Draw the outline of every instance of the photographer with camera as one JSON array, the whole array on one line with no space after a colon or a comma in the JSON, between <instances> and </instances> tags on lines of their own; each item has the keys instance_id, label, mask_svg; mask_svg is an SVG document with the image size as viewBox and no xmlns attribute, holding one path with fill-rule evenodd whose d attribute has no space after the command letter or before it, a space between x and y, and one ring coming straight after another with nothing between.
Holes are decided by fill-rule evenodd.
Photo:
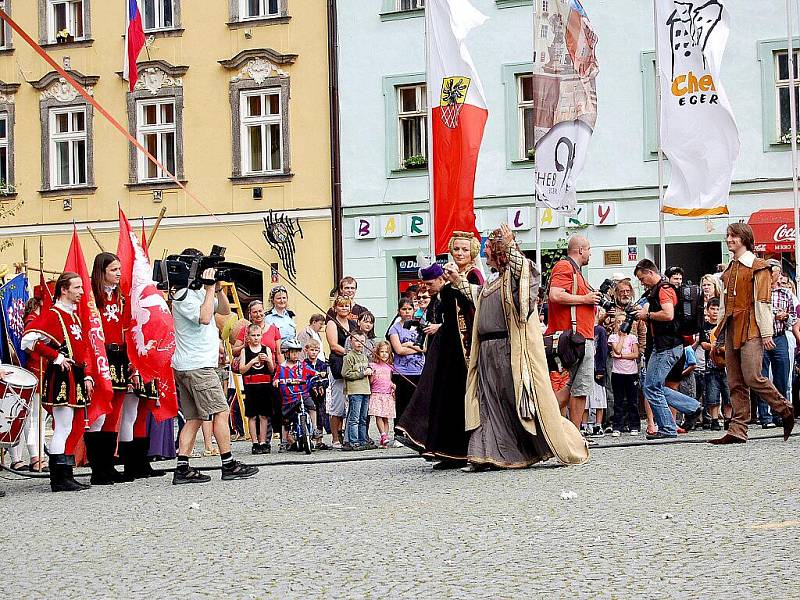
<instances>
[{"instance_id":1,"label":"photographer with camera","mask_svg":"<svg viewBox=\"0 0 800 600\"><path fill-rule=\"evenodd\" d=\"M594 382L594 331L596 306L604 296L599 292L592 290L581 273L581 268L589 264L591 253L591 247L588 239L580 235L574 235L569 239L566 258L558 261L551 272L548 297L549 303L548 325L545 335L573 333L583 337L584 350L582 359L570 368L570 377L568 385L557 393L557 398L562 409L568 405L570 421L579 429L586 404L586 400L593 390Z\"/></svg>"},{"instance_id":2,"label":"photographer with camera","mask_svg":"<svg viewBox=\"0 0 800 600\"><path fill-rule=\"evenodd\" d=\"M675 287L664 278L655 264L648 259L642 259L635 267L634 274L647 290L645 297L647 302L637 313L637 318L648 325L648 338L646 358L646 373L644 385L644 395L651 407L658 428L656 432L647 434L647 439L668 439L677 437L677 427L669 407L673 407L685 416L683 427L689 432L702 413L702 407L697 400L665 386L666 378L674 366L684 355L683 337L678 333L678 323L675 317L678 298Z\"/></svg>"},{"instance_id":3,"label":"photographer with camera","mask_svg":"<svg viewBox=\"0 0 800 600\"><path fill-rule=\"evenodd\" d=\"M179 435L179 450L173 484L210 482L210 477L189 466L189 457L195 444L197 433L204 421L212 421L214 435L217 441L222 462L222 480L231 480L249 477L257 473L258 469L235 461L231 454L229 419L229 409L216 372L219 349L219 333L214 320L214 313L225 316L231 313L226 294L222 291L214 268L204 266L213 261L191 248L184 250L179 260L190 264L190 276L185 288L177 289L172 305L175 330L176 347L172 362L182 412L186 422Z\"/></svg>"}]
</instances>

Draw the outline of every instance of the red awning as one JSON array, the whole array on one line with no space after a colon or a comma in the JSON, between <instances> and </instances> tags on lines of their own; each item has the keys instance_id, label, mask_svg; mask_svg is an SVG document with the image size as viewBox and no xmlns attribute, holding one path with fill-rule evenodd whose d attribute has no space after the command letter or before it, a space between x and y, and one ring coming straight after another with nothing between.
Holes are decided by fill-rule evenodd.
<instances>
[{"instance_id":1,"label":"red awning","mask_svg":"<svg viewBox=\"0 0 800 600\"><path fill-rule=\"evenodd\" d=\"M795 235L794 224L794 215L792 209L765 209L753 212L748 222L753 231L755 240L755 251L760 252L792 252L794 248Z\"/></svg>"}]
</instances>

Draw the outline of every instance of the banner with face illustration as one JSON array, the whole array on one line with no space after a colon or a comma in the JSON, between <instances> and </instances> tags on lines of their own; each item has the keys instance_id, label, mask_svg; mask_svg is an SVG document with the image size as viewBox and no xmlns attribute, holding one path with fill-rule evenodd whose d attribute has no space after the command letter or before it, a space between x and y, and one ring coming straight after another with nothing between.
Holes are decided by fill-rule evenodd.
<instances>
[{"instance_id":1,"label":"banner with face illustration","mask_svg":"<svg viewBox=\"0 0 800 600\"><path fill-rule=\"evenodd\" d=\"M597 101L595 81L598 71L595 49L597 40L585 11L578 0L552 0L548 2L535 1L536 20L534 65L529 91L523 90L523 97L528 93L534 107L525 115L526 145L533 144L535 154L537 202L540 206L566 212L574 212L576 207L575 185L584 165L588 147L597 118Z\"/></svg>"},{"instance_id":2,"label":"banner with face illustration","mask_svg":"<svg viewBox=\"0 0 800 600\"><path fill-rule=\"evenodd\" d=\"M720 78L720 68L730 29L729 15L723 0L684 1L656 0L656 23L658 30L658 63L661 88L660 128L662 149L670 163L670 179L662 207L662 212L685 216L702 216L728 214L727 203L733 171L740 149L739 135L733 113Z\"/></svg>"}]
</instances>

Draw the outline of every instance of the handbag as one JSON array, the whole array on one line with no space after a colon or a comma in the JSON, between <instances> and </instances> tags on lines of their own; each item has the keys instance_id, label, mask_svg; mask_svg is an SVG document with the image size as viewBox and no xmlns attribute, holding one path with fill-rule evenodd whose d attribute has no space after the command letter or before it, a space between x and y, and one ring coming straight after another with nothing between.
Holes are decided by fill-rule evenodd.
<instances>
[{"instance_id":1,"label":"handbag","mask_svg":"<svg viewBox=\"0 0 800 600\"><path fill-rule=\"evenodd\" d=\"M577 326L576 305L570 305L571 329L557 332L544 337L545 352L548 364L548 371L560 371L564 369L570 369L581 362L585 355L585 346L586 340L584 336L577 332ZM570 261L573 268L573 278L572 295L577 294L578 283L577 278L577 270L574 264Z\"/></svg>"}]
</instances>

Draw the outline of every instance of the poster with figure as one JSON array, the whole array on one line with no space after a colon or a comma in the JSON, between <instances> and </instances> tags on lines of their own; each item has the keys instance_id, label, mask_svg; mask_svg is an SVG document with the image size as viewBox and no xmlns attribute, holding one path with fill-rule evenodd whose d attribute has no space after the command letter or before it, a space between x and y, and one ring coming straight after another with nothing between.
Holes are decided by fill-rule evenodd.
<instances>
[{"instance_id":1,"label":"poster with figure","mask_svg":"<svg viewBox=\"0 0 800 600\"><path fill-rule=\"evenodd\" d=\"M525 150L529 153L533 144L536 177L535 186L538 205L542 207L572 213L576 210L576 182L583 169L589 144L597 119L596 77L599 69L595 53L597 39L587 15L579 0L535 0L534 65L528 93L533 105L525 116Z\"/></svg>"}]
</instances>

